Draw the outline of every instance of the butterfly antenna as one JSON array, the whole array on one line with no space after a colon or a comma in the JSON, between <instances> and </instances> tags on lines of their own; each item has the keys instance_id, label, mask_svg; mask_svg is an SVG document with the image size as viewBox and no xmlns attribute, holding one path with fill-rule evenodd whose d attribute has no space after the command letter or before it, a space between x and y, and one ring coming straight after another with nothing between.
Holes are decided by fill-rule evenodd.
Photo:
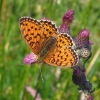
<instances>
[{"instance_id":1,"label":"butterfly antenna","mask_svg":"<svg viewBox=\"0 0 100 100\"><path fill-rule=\"evenodd\" d=\"M42 67L43 63L40 63L39 65L41 78L42 80L43 83L44 81L42 73L42 70L41 65Z\"/></svg>"}]
</instances>

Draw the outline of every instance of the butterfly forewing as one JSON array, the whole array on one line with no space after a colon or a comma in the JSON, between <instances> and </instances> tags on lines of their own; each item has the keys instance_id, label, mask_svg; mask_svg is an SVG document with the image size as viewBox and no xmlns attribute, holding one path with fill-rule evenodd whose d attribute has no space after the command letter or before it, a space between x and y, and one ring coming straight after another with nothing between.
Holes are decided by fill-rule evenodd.
<instances>
[{"instance_id":1,"label":"butterfly forewing","mask_svg":"<svg viewBox=\"0 0 100 100\"><path fill-rule=\"evenodd\" d=\"M40 22L39 22L34 19L26 17L22 17L20 20L20 28L22 32L22 34L27 43L33 52L38 55L42 48L41 47L40 42L42 30L42 26L41 26Z\"/></svg>"}]
</instances>

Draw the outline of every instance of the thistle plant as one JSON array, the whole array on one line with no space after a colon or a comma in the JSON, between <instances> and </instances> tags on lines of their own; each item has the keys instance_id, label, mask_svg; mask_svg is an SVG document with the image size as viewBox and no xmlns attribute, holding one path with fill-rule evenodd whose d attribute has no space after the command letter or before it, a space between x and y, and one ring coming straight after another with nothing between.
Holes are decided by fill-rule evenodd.
<instances>
[{"instance_id":1,"label":"thistle plant","mask_svg":"<svg viewBox=\"0 0 100 100\"><path fill-rule=\"evenodd\" d=\"M73 71L72 79L73 83L77 85L78 86L80 91L84 93L87 97L85 98L88 100L93 100L92 90L92 86L91 82L87 79L86 75L86 71L85 64L91 56L92 52L91 54L91 46L93 43L89 38L90 34L89 30L85 29L82 29L78 35L74 38L73 39L73 40L75 44L75 48L78 54L79 58L79 63L75 66L72 67ZM62 23L60 27L59 28L59 32L61 32L71 35L70 30L70 25L72 22L74 18L74 10L70 9L72 10L70 10L64 15L62 19ZM86 60L83 60L84 59Z\"/></svg>"}]
</instances>

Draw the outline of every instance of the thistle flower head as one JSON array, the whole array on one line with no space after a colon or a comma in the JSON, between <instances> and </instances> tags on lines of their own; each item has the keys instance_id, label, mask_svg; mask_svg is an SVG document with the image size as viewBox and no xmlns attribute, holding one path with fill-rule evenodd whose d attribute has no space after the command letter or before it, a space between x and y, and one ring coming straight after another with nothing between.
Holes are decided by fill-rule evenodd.
<instances>
[{"instance_id":1,"label":"thistle flower head","mask_svg":"<svg viewBox=\"0 0 100 100\"><path fill-rule=\"evenodd\" d=\"M72 80L74 83L75 84L79 86L83 85L84 83L85 81L86 83L86 77L85 72L80 69L76 69L76 71L75 69L72 76Z\"/></svg>"},{"instance_id":2,"label":"thistle flower head","mask_svg":"<svg viewBox=\"0 0 100 100\"><path fill-rule=\"evenodd\" d=\"M58 30L60 33L65 33L70 34L70 25L72 22L74 18L74 10L70 9L72 10L70 10L66 13L64 15L62 19L62 23Z\"/></svg>"},{"instance_id":3,"label":"thistle flower head","mask_svg":"<svg viewBox=\"0 0 100 100\"><path fill-rule=\"evenodd\" d=\"M91 44L93 44L93 43L89 41L89 37L90 33L87 29L84 29L80 31L79 35L75 38L74 37L74 41L77 47L80 48L86 48L90 49L91 48Z\"/></svg>"},{"instance_id":4,"label":"thistle flower head","mask_svg":"<svg viewBox=\"0 0 100 100\"><path fill-rule=\"evenodd\" d=\"M63 19L62 19L64 24L70 25L71 21L72 22L74 18L74 10L72 9L70 10L66 13L64 14Z\"/></svg>"},{"instance_id":5,"label":"thistle flower head","mask_svg":"<svg viewBox=\"0 0 100 100\"><path fill-rule=\"evenodd\" d=\"M32 64L36 62L38 58L38 56L33 53L31 53L27 55L26 56L23 61L25 64Z\"/></svg>"},{"instance_id":6,"label":"thistle flower head","mask_svg":"<svg viewBox=\"0 0 100 100\"><path fill-rule=\"evenodd\" d=\"M80 63L76 66L74 66L73 70L74 68L74 71L72 77L72 79L73 83L79 86L79 90L85 93L86 94L90 94L92 91L92 85L89 80L87 80L85 72L86 72L86 70L84 66L80 60Z\"/></svg>"},{"instance_id":7,"label":"thistle flower head","mask_svg":"<svg viewBox=\"0 0 100 100\"><path fill-rule=\"evenodd\" d=\"M88 30L84 29L80 31L79 36L83 38L88 38L90 34L90 32Z\"/></svg>"}]
</instances>

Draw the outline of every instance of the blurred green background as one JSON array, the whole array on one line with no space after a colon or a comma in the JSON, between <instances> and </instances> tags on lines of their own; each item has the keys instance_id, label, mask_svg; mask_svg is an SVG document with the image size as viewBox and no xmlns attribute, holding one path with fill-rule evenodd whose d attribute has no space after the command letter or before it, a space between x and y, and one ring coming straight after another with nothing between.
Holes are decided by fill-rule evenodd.
<instances>
[{"instance_id":1,"label":"blurred green background","mask_svg":"<svg viewBox=\"0 0 100 100\"><path fill-rule=\"evenodd\" d=\"M35 95L34 99L30 93L26 91L26 86L29 86L36 90L40 95L42 99L43 100L83 100L79 98L81 97L81 95L78 91L78 87L72 82L72 74L73 72L71 68L64 69L60 69L55 67L50 66L42 66L42 73L44 81L44 83L42 80L40 76L40 70L37 64L29 66L25 65L18 66L18 64L24 63L23 62L24 56L31 52L29 48L26 44L21 34L19 24L19 18L24 16L28 16L32 17L36 19L40 19L44 17L52 19L56 24L58 27L62 22L62 18L63 16L68 10L73 9L75 14L74 16L74 20L70 27L72 36L77 36L80 30L85 28L91 31L90 40L94 43L92 47L92 56L90 60L86 63L87 75L88 79L92 82L94 88L98 85L98 76L100 79L100 0L72 0L74 1L68 0L0 0L0 100L36 100L36 96ZM94 92L95 100L100 100L100 91L98 88L98 90Z\"/></svg>"}]
</instances>

